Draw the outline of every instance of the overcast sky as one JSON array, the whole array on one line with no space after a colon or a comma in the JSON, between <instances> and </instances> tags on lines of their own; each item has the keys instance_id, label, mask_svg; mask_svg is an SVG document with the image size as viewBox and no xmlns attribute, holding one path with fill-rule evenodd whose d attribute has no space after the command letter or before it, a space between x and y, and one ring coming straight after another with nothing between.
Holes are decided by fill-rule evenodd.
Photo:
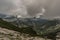
<instances>
[{"instance_id":1,"label":"overcast sky","mask_svg":"<svg viewBox=\"0 0 60 40\"><path fill-rule=\"evenodd\" d=\"M13 15L17 15L28 16L26 15L30 16L28 15L32 16L36 16L38 13L42 13L42 8L44 8L45 9L44 16L48 18L50 18L60 16L60 0L0 0L0 13L4 14Z\"/></svg>"},{"instance_id":2,"label":"overcast sky","mask_svg":"<svg viewBox=\"0 0 60 40\"><path fill-rule=\"evenodd\" d=\"M23 16L27 14L26 8L21 0L0 0L0 13L8 15L22 15Z\"/></svg>"}]
</instances>

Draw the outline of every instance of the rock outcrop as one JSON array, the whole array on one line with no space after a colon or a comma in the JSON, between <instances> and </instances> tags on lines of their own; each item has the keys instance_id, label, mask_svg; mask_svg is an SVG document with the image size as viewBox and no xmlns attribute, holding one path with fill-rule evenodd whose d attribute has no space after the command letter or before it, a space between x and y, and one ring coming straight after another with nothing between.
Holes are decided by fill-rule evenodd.
<instances>
[{"instance_id":1,"label":"rock outcrop","mask_svg":"<svg viewBox=\"0 0 60 40\"><path fill-rule=\"evenodd\" d=\"M3 28L0 27L0 40L45 40L45 38L37 37L39 36L35 37L29 36L29 34L26 34L15 31ZM49 38L48 40L50 40Z\"/></svg>"}]
</instances>

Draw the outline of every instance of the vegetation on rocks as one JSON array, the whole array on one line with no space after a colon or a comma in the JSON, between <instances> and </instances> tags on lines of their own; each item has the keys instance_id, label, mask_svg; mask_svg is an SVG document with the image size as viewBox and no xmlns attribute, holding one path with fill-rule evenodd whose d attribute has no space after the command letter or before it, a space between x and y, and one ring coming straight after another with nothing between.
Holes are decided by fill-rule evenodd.
<instances>
[{"instance_id":1,"label":"vegetation on rocks","mask_svg":"<svg viewBox=\"0 0 60 40\"><path fill-rule=\"evenodd\" d=\"M51 38L54 38L55 37L57 32L60 31L60 26L58 25L57 27L57 23L58 24L60 23L56 20L50 20L45 23L41 25L40 26L41 29L37 29L39 30L35 29L38 30L36 31L31 27L24 27L20 28L16 26L9 22L3 21L1 18L0 20L0 27L5 28L7 29L16 31L22 33L29 34L30 36L40 36L42 37L47 36ZM38 27L39 27L39 25L35 25ZM37 33L38 31L39 34L39 35ZM42 35L41 33L42 31ZM43 27L45 28L42 28Z\"/></svg>"}]
</instances>

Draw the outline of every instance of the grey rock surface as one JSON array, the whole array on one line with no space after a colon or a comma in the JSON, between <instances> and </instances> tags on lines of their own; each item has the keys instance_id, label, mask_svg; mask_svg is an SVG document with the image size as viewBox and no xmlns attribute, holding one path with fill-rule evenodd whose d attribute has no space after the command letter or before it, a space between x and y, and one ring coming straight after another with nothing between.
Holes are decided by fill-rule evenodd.
<instances>
[{"instance_id":1,"label":"grey rock surface","mask_svg":"<svg viewBox=\"0 0 60 40\"><path fill-rule=\"evenodd\" d=\"M0 28L0 40L45 40L45 38L35 37L31 37L27 34L22 34L18 32L11 30L6 29L4 28ZM46 39L49 40L51 39Z\"/></svg>"}]
</instances>

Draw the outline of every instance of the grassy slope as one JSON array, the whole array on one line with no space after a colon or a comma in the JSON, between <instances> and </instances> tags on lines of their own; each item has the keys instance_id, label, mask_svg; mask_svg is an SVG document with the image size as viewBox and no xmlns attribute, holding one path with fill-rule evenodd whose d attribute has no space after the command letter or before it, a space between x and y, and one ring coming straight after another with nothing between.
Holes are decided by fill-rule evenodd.
<instances>
[{"instance_id":1,"label":"grassy slope","mask_svg":"<svg viewBox=\"0 0 60 40\"><path fill-rule=\"evenodd\" d=\"M0 21L0 27L9 29L10 30L18 31L19 32L28 34L32 35L36 35L36 32L31 28L30 27L22 28L17 27L10 23L2 20L1 18Z\"/></svg>"},{"instance_id":2,"label":"grassy slope","mask_svg":"<svg viewBox=\"0 0 60 40\"><path fill-rule=\"evenodd\" d=\"M30 27L22 28L17 27L10 23L2 20L1 18L0 20L0 27L7 28L7 29L17 31L21 33L25 33L29 34L33 36L38 36L35 31L31 28ZM47 22L46 25L47 26L56 25L55 22L57 22L53 20L53 22L51 21ZM54 34L48 34L49 38L51 35L52 38L55 37L56 34L52 33ZM51 25L51 23L52 23L52 24Z\"/></svg>"}]
</instances>

